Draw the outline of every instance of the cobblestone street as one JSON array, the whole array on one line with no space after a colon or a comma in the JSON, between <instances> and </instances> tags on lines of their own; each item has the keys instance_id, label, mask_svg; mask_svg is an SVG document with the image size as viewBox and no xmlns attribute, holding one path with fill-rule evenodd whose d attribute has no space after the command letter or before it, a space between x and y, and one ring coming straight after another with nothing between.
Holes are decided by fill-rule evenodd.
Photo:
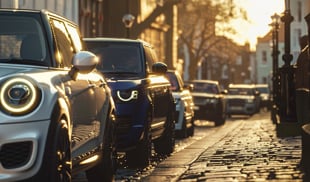
<instances>
[{"instance_id":1,"label":"cobblestone street","mask_svg":"<svg viewBox=\"0 0 310 182\"><path fill-rule=\"evenodd\" d=\"M275 125L270 121L268 112L258 117L254 117L241 123L241 125L203 152L194 162L190 164L188 168L177 181L261 181L303 181L303 174L299 168L298 168L301 156L301 137L292 137L280 138L276 136Z\"/></svg>"}]
</instances>

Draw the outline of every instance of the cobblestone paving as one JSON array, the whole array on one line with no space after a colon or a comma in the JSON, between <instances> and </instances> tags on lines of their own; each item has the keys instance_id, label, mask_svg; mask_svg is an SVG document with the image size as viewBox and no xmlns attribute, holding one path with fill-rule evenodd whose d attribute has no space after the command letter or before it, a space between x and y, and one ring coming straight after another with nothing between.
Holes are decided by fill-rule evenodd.
<instances>
[{"instance_id":1,"label":"cobblestone paving","mask_svg":"<svg viewBox=\"0 0 310 182\"><path fill-rule=\"evenodd\" d=\"M298 167L301 156L301 136L280 138L276 136L275 125L268 119L256 118L254 117L242 123L242 126L233 131L221 140L201 154L195 162L191 164L186 172L180 177L178 181L212 181L220 182L227 181L247 181L252 182L269 181L303 181L303 174ZM266 113L265 117L269 117Z\"/></svg>"}]
</instances>

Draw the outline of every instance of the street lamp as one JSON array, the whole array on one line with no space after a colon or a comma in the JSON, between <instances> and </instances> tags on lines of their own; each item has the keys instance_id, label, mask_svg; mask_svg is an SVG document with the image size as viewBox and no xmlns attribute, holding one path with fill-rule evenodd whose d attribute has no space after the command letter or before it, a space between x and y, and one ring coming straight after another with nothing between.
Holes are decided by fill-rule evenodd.
<instances>
[{"instance_id":1,"label":"street lamp","mask_svg":"<svg viewBox=\"0 0 310 182\"><path fill-rule=\"evenodd\" d=\"M273 102L272 103L271 114L271 118L274 124L275 122L276 124L276 114L278 111L279 102L278 104L279 99L278 96L279 90L278 63L279 50L278 45L278 41L279 23L280 17L276 12L275 14L271 16L272 22L270 25L272 28L272 54L273 62L272 81L272 98Z\"/></svg>"},{"instance_id":2,"label":"street lamp","mask_svg":"<svg viewBox=\"0 0 310 182\"><path fill-rule=\"evenodd\" d=\"M131 26L132 28L133 22L134 24L135 17L131 14L125 14L122 19L123 24L124 23L126 30L126 37L129 38L130 38L130 31L129 33Z\"/></svg>"},{"instance_id":3,"label":"street lamp","mask_svg":"<svg viewBox=\"0 0 310 182\"><path fill-rule=\"evenodd\" d=\"M292 54L290 52L290 41L290 25L293 20L293 16L291 15L290 8L290 0L285 0L285 9L284 14L281 18L282 22L284 22L284 39L285 43L284 50L285 48L284 54L282 58L284 62L284 64L279 71L280 73L280 84L281 88L279 100L279 108L280 122L296 122L295 101L294 96L295 98L294 85L294 78L293 80L294 72L292 65L291 67L291 62L293 58Z\"/></svg>"}]
</instances>

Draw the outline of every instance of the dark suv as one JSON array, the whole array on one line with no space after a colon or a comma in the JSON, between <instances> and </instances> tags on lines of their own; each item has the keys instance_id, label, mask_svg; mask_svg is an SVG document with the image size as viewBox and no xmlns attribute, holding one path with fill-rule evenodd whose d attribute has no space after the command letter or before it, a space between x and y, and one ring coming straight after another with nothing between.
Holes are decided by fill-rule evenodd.
<instances>
[{"instance_id":1,"label":"dark suv","mask_svg":"<svg viewBox=\"0 0 310 182\"><path fill-rule=\"evenodd\" d=\"M155 149L158 154L169 155L174 151L175 139L174 133L175 123L174 117L175 115L175 102L170 87L170 82L164 77L168 67L163 63L158 61L154 48L149 44L143 41L138 40L107 38L84 38L87 47L99 57L100 61L97 68L106 76L109 85L116 105L117 133L117 151L126 152L127 163L131 166L143 166L148 165L151 157L152 141Z\"/></svg>"},{"instance_id":2,"label":"dark suv","mask_svg":"<svg viewBox=\"0 0 310 182\"><path fill-rule=\"evenodd\" d=\"M115 109L110 90L101 72L95 70L98 60L95 54L88 52L83 49L78 26L74 23L53 13L43 10L8 10L0 9L0 16L0 138L0 181L18 181L22 180L55 182L60 181L71 181L71 176L85 171L88 181L112 181L116 170L115 123L114 115Z\"/></svg>"},{"instance_id":3,"label":"dark suv","mask_svg":"<svg viewBox=\"0 0 310 182\"><path fill-rule=\"evenodd\" d=\"M192 95L194 100L195 107L194 108L195 112L194 117L195 115L195 119L203 119L207 120L214 121L216 127L217 126L222 125L225 123L226 119L226 104L225 93L220 87L218 81L208 80L194 80L189 83L192 83L194 87L192 91Z\"/></svg>"}]
</instances>

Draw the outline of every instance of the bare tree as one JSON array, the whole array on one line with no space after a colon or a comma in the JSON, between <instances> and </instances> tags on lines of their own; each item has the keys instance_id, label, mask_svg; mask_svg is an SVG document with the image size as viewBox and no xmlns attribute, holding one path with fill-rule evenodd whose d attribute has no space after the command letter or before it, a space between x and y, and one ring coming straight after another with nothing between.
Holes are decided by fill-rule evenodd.
<instances>
[{"instance_id":1,"label":"bare tree","mask_svg":"<svg viewBox=\"0 0 310 182\"><path fill-rule=\"evenodd\" d=\"M184 0L178 4L179 10L178 22L180 33L179 37L181 44L185 44L188 49L188 53L190 58L189 73L190 79L195 79L197 71L197 66L210 55L220 57L222 56L227 57L235 50L229 50L222 44L226 44L223 40L222 36L217 35L218 32L228 32L233 34L236 33L234 28L229 25L229 21L233 19L238 17L242 17L246 20L246 15L245 11L235 6L232 0L226 0L230 2L222 3L224 2L217 3L213 0ZM227 26L221 26L220 28L216 25L220 23Z\"/></svg>"}]
</instances>

